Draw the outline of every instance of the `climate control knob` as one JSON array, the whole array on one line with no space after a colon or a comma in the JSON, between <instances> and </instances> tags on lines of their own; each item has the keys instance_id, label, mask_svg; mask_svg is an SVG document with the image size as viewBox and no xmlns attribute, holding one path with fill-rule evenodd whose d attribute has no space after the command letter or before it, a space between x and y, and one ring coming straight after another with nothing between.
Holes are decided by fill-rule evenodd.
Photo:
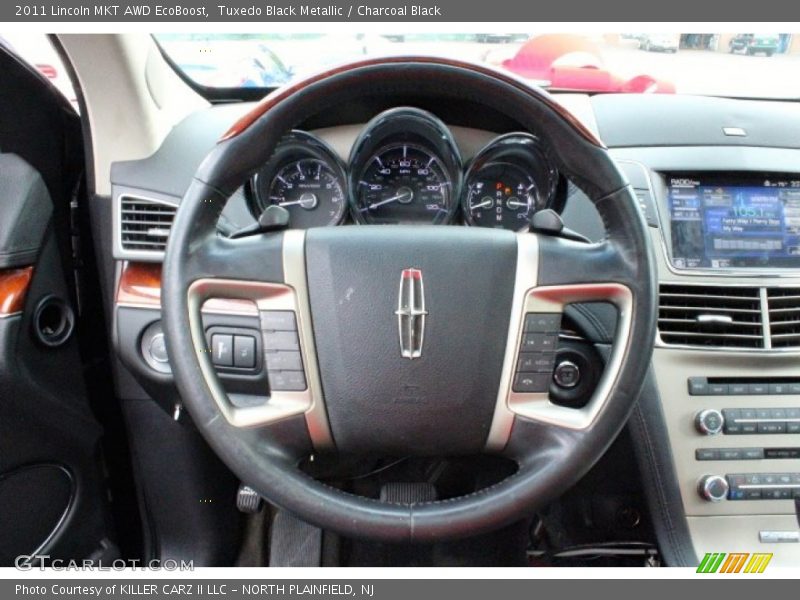
<instances>
[{"instance_id":1,"label":"climate control knob","mask_svg":"<svg viewBox=\"0 0 800 600\"><path fill-rule=\"evenodd\" d=\"M717 475L706 475L700 481L698 487L698 492L703 499L710 502L719 502L728 498L729 485L725 477Z\"/></svg>"},{"instance_id":2,"label":"climate control knob","mask_svg":"<svg viewBox=\"0 0 800 600\"><path fill-rule=\"evenodd\" d=\"M697 413L695 420L696 429L703 435L716 435L722 432L724 424L724 418L721 412L715 409L705 409Z\"/></svg>"}]
</instances>

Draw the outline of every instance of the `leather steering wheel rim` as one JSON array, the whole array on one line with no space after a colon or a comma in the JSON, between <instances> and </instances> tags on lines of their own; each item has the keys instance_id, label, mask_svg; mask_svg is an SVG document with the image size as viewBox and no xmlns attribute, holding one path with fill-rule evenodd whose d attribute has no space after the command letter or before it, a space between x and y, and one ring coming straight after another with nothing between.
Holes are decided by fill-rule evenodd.
<instances>
[{"instance_id":1,"label":"leather steering wheel rim","mask_svg":"<svg viewBox=\"0 0 800 600\"><path fill-rule=\"evenodd\" d=\"M174 222L165 257L162 297L164 326L171 365L180 395L200 432L232 471L269 501L318 526L350 536L397 542L442 540L470 536L496 529L535 511L570 487L599 459L626 422L647 374L655 331L656 291L654 262L646 225L632 190L601 143L557 105L548 94L501 73L470 64L427 58L393 58L356 63L306 80L270 95L230 130L201 165L183 199ZM519 471L497 484L463 497L410 505L391 504L352 495L312 479L297 468L297 459L314 450L307 421L300 415L263 427L237 427L221 410L215 394L219 389L204 340L197 340L199 307L191 305L190 292L197 280L258 280L285 282L287 261L267 258L282 256L290 234L272 233L234 241L217 238L216 222L228 198L272 153L284 134L322 109L374 94L418 94L464 98L483 103L511 117L547 142L554 165L587 193L604 220L608 237L598 244L586 245L525 233L537 242L538 273L531 287L558 291L566 285L591 286L613 283L627 293L624 339L618 341L615 367L606 379L603 400L585 423L577 426L514 414L499 452L517 461Z\"/></svg>"}]
</instances>

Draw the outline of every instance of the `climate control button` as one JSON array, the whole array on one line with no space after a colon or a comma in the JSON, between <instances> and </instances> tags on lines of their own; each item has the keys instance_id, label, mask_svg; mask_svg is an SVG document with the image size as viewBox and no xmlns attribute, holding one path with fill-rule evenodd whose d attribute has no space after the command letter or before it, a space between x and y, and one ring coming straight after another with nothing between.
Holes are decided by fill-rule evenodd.
<instances>
[{"instance_id":1,"label":"climate control button","mask_svg":"<svg viewBox=\"0 0 800 600\"><path fill-rule=\"evenodd\" d=\"M703 499L710 502L719 502L727 498L729 490L729 484L725 477L717 475L707 475L702 478L698 485L698 492Z\"/></svg>"}]
</instances>

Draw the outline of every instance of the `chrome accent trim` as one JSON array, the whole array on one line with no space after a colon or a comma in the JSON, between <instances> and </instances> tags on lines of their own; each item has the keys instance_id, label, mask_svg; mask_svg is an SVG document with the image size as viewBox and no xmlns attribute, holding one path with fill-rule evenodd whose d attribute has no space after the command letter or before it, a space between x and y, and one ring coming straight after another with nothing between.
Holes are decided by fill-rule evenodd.
<instances>
[{"instance_id":1,"label":"chrome accent trim","mask_svg":"<svg viewBox=\"0 0 800 600\"><path fill-rule=\"evenodd\" d=\"M301 350L306 372L306 378L311 397L311 404L305 412L306 422L314 448L318 450L334 450L335 444L327 416L313 331L305 256L305 230L289 230L284 233L283 246L283 269L285 282L294 289L297 309L298 331L301 343Z\"/></svg>"},{"instance_id":2,"label":"chrome accent trim","mask_svg":"<svg viewBox=\"0 0 800 600\"><path fill-rule=\"evenodd\" d=\"M187 293L188 297L190 328L198 361L206 383L220 412L231 425L238 427L251 427L269 424L297 414L302 414L312 406L311 389L298 392L281 391L272 393L264 405L244 408L235 407L231 404L212 364L205 337L201 315L201 307L204 301L211 297L225 297L253 300L260 310L291 310L297 312L297 304L294 290L289 286L281 284L222 279L198 279L190 285ZM304 326L298 323L299 333ZM301 352L305 349L301 343Z\"/></svg>"},{"instance_id":3,"label":"chrome accent trim","mask_svg":"<svg viewBox=\"0 0 800 600\"><path fill-rule=\"evenodd\" d=\"M517 235L518 251L514 292L505 353L495 411L486 446L487 451L501 451L507 444L515 416L570 429L582 430L591 426L609 399L611 387L618 376L624 354L629 349L633 297L629 288L618 283L574 284L559 286L535 287L538 280L538 238L534 235L522 233ZM609 301L619 309L619 318L611 353L605 370L592 397L585 407L576 409L558 406L550 402L548 393L518 393L513 391L512 386L520 344L523 333L524 316L527 312L550 313L562 313L566 304L590 301Z\"/></svg>"},{"instance_id":4,"label":"chrome accent trim","mask_svg":"<svg viewBox=\"0 0 800 600\"><path fill-rule=\"evenodd\" d=\"M395 312L398 322L398 328L401 356L412 360L421 357L424 342L425 318L428 312L425 308L424 284L421 270L413 268L407 268L402 271L398 297L398 308ZM416 328L419 322L419 338L416 337ZM408 346L406 344L406 337L404 331L407 335Z\"/></svg>"},{"instance_id":5,"label":"chrome accent trim","mask_svg":"<svg viewBox=\"0 0 800 600\"><path fill-rule=\"evenodd\" d=\"M509 326L499 388L493 417L486 443L486 450L498 452L505 447L509 439L515 415L509 408L507 402L508 391L512 386L518 351L518 343L524 323L524 302L528 292L536 286L538 279L538 237L529 233L517 233L517 263Z\"/></svg>"},{"instance_id":6,"label":"chrome accent trim","mask_svg":"<svg viewBox=\"0 0 800 600\"><path fill-rule=\"evenodd\" d=\"M189 316L191 333L202 373L220 412L230 424L239 427L253 427L273 423L291 416L304 414L314 448L329 449L334 446L326 415L312 330L304 254L305 235L304 231L292 230L284 233L283 246L283 263L285 284L223 279L200 279L193 282L188 289ZM296 313L300 346L308 387L302 391L274 391L263 405L243 408L232 406L211 362L206 343L201 315L201 306L208 298L231 298L252 300L259 310L290 310Z\"/></svg>"},{"instance_id":7,"label":"chrome accent trim","mask_svg":"<svg viewBox=\"0 0 800 600\"><path fill-rule=\"evenodd\" d=\"M590 400L583 408L575 409L559 406L550 402L548 393L531 394L514 392L510 385L506 390L506 402L509 410L521 417L573 430L583 430L591 427L609 399L611 388L621 369L623 357L629 349L633 309L633 295L628 287L618 283L609 282L597 284L574 284L536 288L527 292L522 312L541 312L562 313L566 304L595 301L606 301L614 304L620 314L610 356L600 380ZM521 327L513 341L516 349L521 341Z\"/></svg>"},{"instance_id":8,"label":"chrome accent trim","mask_svg":"<svg viewBox=\"0 0 800 600\"><path fill-rule=\"evenodd\" d=\"M772 349L771 326L768 299L768 292L767 287L761 287L759 290L760 305L761 315L762 333L764 340L764 349L768 350Z\"/></svg>"},{"instance_id":9,"label":"chrome accent trim","mask_svg":"<svg viewBox=\"0 0 800 600\"><path fill-rule=\"evenodd\" d=\"M180 199L170 200L146 196L128 192L121 192L115 198L112 204L112 211L113 229L112 233L114 246L113 253L116 259L136 260L154 262L160 262L164 259L165 252L161 251L147 250L130 250L123 247L121 238L122 230L122 203L123 199L128 199L133 201L146 202L174 207L177 211L180 203Z\"/></svg>"}]
</instances>

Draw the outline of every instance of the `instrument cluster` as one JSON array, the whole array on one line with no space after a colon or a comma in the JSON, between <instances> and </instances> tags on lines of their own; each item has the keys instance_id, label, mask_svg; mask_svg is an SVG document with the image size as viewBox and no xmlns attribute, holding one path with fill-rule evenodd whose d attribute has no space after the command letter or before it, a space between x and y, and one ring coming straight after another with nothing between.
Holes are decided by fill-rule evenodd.
<instances>
[{"instance_id":1,"label":"instrument cluster","mask_svg":"<svg viewBox=\"0 0 800 600\"><path fill-rule=\"evenodd\" d=\"M473 226L499 228L520 231L526 230L534 213L544 208L564 208L559 174L548 157L546 147L536 136L526 133L510 133L495 138L464 165L457 144L447 126L431 113L415 108L403 107L388 110L376 116L364 128L352 148L346 165L323 140L307 132L293 131L281 142L271 158L253 177L249 185L251 210L256 218L268 205L278 205L288 209L292 228L307 228L341 224L349 220L362 224L424 224L433 225L463 223Z\"/></svg>"}]
</instances>

